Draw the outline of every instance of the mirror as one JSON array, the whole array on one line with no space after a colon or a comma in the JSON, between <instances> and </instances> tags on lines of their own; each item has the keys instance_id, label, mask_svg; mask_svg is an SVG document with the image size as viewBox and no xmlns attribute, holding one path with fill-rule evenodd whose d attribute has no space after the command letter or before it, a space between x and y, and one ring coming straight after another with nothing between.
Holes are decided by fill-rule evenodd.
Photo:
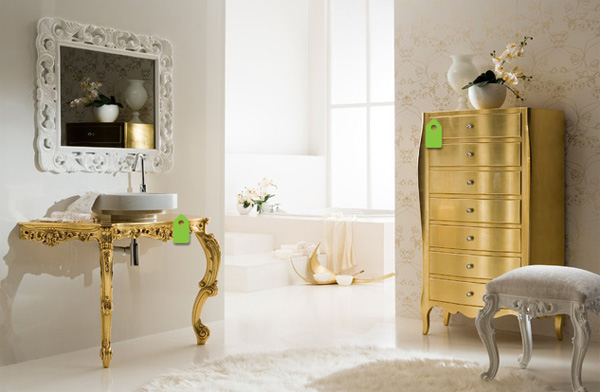
<instances>
[{"instance_id":1,"label":"mirror","mask_svg":"<svg viewBox=\"0 0 600 392\"><path fill-rule=\"evenodd\" d=\"M111 172L131 171L135 154L144 152L148 171L159 172L167 170L172 166L172 64L172 47L168 41L154 36L141 35L110 28L82 24L57 18L42 18L38 23L36 77L36 144L37 161L41 170L55 172ZM102 117L105 108L114 115L110 118ZM112 100L122 106L112 105Z\"/></svg>"},{"instance_id":2,"label":"mirror","mask_svg":"<svg viewBox=\"0 0 600 392\"><path fill-rule=\"evenodd\" d=\"M154 135L154 126L156 122L154 114L155 63L153 59L122 55L99 51L95 51L62 45L60 51L60 118L61 146L89 145L96 143L103 147L111 141L78 139L69 136L67 131L76 132L84 130L90 122L93 127L95 120L93 113L94 108L84 103L87 98L88 91L82 88L82 78L86 78L90 81L84 87L96 82L102 83L97 91L108 97L115 97L115 102L122 104L121 108L115 110L116 116L115 123L129 122L148 125L146 128ZM154 137L151 144L141 146L135 145L131 146L125 145L121 148L147 148L154 149ZM133 103L136 97L141 99Z\"/></svg>"}]
</instances>

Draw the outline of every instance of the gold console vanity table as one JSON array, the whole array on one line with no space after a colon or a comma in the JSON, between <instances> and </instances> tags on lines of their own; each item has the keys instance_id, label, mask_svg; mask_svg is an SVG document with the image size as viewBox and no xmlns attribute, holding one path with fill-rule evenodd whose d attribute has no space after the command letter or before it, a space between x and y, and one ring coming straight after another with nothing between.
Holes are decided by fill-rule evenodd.
<instances>
[{"instance_id":1,"label":"gold console vanity table","mask_svg":"<svg viewBox=\"0 0 600 392\"><path fill-rule=\"evenodd\" d=\"M173 239L173 220L177 217L163 214L156 222L130 223L89 223L34 221L18 223L21 238L42 243L49 246L55 246L62 242L77 239L84 242L95 240L99 242L101 285L101 293L100 300L102 344L100 355L105 368L109 367L112 356L111 339L111 319L113 307L113 257L114 241L127 238L147 237L165 242ZM204 250L207 263L206 271L199 285L200 289L196 297L192 311L192 326L199 345L205 344L209 337L210 331L201 321L201 312L207 298L217 294L217 276L220 264L221 254L220 247L213 234L205 232L210 218L189 218L190 232L194 233Z\"/></svg>"}]
</instances>

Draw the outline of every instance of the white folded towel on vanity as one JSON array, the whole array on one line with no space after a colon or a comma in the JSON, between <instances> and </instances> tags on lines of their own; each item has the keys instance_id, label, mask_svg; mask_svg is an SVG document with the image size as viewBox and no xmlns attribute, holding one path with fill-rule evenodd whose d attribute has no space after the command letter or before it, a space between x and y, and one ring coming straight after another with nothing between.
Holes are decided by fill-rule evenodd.
<instances>
[{"instance_id":1,"label":"white folded towel on vanity","mask_svg":"<svg viewBox=\"0 0 600 392\"><path fill-rule=\"evenodd\" d=\"M53 211L49 217L42 218L41 220L47 221L70 222L94 222L95 220L92 215L92 211L91 209L99 193L95 192L87 192L69 205L65 211Z\"/></svg>"}]
</instances>

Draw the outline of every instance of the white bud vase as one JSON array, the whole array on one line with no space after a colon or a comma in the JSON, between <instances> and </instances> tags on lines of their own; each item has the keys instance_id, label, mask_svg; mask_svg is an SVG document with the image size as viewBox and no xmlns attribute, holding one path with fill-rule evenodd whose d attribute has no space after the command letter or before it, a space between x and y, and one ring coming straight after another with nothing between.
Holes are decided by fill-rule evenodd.
<instances>
[{"instance_id":1,"label":"white bud vase","mask_svg":"<svg viewBox=\"0 0 600 392\"><path fill-rule=\"evenodd\" d=\"M475 109L487 109L500 108L504 103L506 96L506 86L502 84L493 83L489 83L482 87L473 86L468 89L468 94L469 100Z\"/></svg>"},{"instance_id":2,"label":"white bud vase","mask_svg":"<svg viewBox=\"0 0 600 392\"><path fill-rule=\"evenodd\" d=\"M247 206L249 207L244 207L244 205L242 204L237 204L237 210L240 215L247 215L252 211L253 207L252 205Z\"/></svg>"},{"instance_id":3,"label":"white bud vase","mask_svg":"<svg viewBox=\"0 0 600 392\"><path fill-rule=\"evenodd\" d=\"M447 73L447 80L450 85L459 96L458 100L459 104L456 110L465 110L469 109L467 102L467 91L461 88L475 79L479 74L473 62L473 54L459 54L450 56L453 62Z\"/></svg>"},{"instance_id":4,"label":"white bud vase","mask_svg":"<svg viewBox=\"0 0 600 392\"><path fill-rule=\"evenodd\" d=\"M136 79L129 79L128 84L123 93L124 95L125 101L132 111L132 117L128 122L137 123L142 123L139 117L139 112L146 102L148 98L148 94L143 85L144 80Z\"/></svg>"},{"instance_id":5,"label":"white bud vase","mask_svg":"<svg viewBox=\"0 0 600 392\"><path fill-rule=\"evenodd\" d=\"M119 112L119 106L112 104L107 104L97 107L93 107L93 113L94 119L98 122L102 122L109 123L113 122L117 119Z\"/></svg>"}]
</instances>

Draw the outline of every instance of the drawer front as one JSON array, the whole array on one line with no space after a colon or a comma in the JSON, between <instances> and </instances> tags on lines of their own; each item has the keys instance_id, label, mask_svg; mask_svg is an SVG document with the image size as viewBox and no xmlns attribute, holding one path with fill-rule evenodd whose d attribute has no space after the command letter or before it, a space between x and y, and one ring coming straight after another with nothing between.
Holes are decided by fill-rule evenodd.
<instances>
[{"instance_id":1,"label":"drawer front","mask_svg":"<svg viewBox=\"0 0 600 392\"><path fill-rule=\"evenodd\" d=\"M442 126L443 132L443 139L462 138L485 138L508 137L521 137L521 117L519 113L513 113L511 114L503 114L477 115L471 116L467 115L461 116L448 116L432 117L439 121Z\"/></svg>"},{"instance_id":2,"label":"drawer front","mask_svg":"<svg viewBox=\"0 0 600 392\"><path fill-rule=\"evenodd\" d=\"M453 226L430 225L430 246L457 249L508 252L521 252L521 236L520 229L471 227Z\"/></svg>"},{"instance_id":3,"label":"drawer front","mask_svg":"<svg viewBox=\"0 0 600 392\"><path fill-rule=\"evenodd\" d=\"M431 278L429 281L429 295L431 300L440 301L472 306L483 306L483 300L482 298L486 291L484 283L473 283Z\"/></svg>"},{"instance_id":4,"label":"drawer front","mask_svg":"<svg viewBox=\"0 0 600 392\"><path fill-rule=\"evenodd\" d=\"M519 167L521 164L521 146L519 142L513 143L476 143L454 144L446 144L440 149L428 149L430 166L515 166Z\"/></svg>"},{"instance_id":5,"label":"drawer front","mask_svg":"<svg viewBox=\"0 0 600 392\"><path fill-rule=\"evenodd\" d=\"M124 132L122 123L68 123L66 127L66 146L73 146L106 147L125 147L123 136Z\"/></svg>"},{"instance_id":6,"label":"drawer front","mask_svg":"<svg viewBox=\"0 0 600 392\"><path fill-rule=\"evenodd\" d=\"M436 252L430 252L429 259L429 273L462 277L492 279L519 267L521 263L521 259L517 257L506 257L484 256Z\"/></svg>"},{"instance_id":7,"label":"drawer front","mask_svg":"<svg viewBox=\"0 0 600 392\"><path fill-rule=\"evenodd\" d=\"M429 183L430 193L466 194L475 195L521 195L521 183L520 172L516 171L493 171L429 170Z\"/></svg>"},{"instance_id":8,"label":"drawer front","mask_svg":"<svg viewBox=\"0 0 600 392\"><path fill-rule=\"evenodd\" d=\"M521 223L521 204L520 200L490 200L468 199L454 199L430 198L430 219L434 221L486 222L487 223L512 223L517 224Z\"/></svg>"}]
</instances>

